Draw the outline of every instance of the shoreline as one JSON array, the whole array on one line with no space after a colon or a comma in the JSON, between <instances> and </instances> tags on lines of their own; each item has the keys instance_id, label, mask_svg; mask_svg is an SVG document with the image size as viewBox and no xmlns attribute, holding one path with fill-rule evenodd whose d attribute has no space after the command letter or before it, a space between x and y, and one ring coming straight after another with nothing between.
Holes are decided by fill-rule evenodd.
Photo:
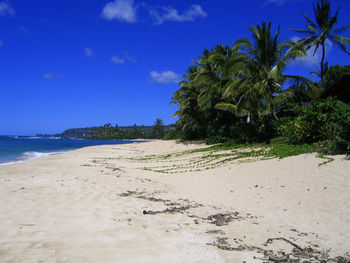
<instances>
[{"instance_id":1,"label":"shoreline","mask_svg":"<svg viewBox=\"0 0 350 263\"><path fill-rule=\"evenodd\" d=\"M0 167L0 191L2 198L0 202L0 262L48 262L52 261L69 262L224 262L262 262L270 256L265 254L271 250L274 256L281 257L283 252L292 259L297 256L293 251L294 247L287 240L302 248L311 248L310 257L328 257L329 263L337 256L345 256L350 250L346 244L350 237L350 207L349 178L350 162L345 160L343 156L335 156L335 161L319 168L320 159L311 154L307 154L280 159L258 160L247 162L234 161L209 169L210 160L200 163L205 156L202 152L189 153L206 145L180 144L173 141L152 141L143 144L139 143L90 146L25 162ZM192 169L196 162L200 168Z\"/></svg>"},{"instance_id":2,"label":"shoreline","mask_svg":"<svg viewBox=\"0 0 350 263\"><path fill-rule=\"evenodd\" d=\"M0 159L0 167L18 163L21 163L47 156L58 154L75 150L87 147L91 147L89 146L86 146L79 148L62 150L58 151L46 152L42 152L34 150L35 151L29 151L23 152L20 156L12 157L15 159L4 159L3 163ZM131 140L125 139L122 139L118 140L105 140L106 142L111 141L124 141L122 142L130 141L130 143L137 142L147 142L147 141L140 139ZM110 144L106 143L107 144L101 144L102 146L105 145L112 145L114 144ZM9 137L18 138L18 136L7 136ZM39 138L46 139L48 138L42 137L36 137ZM25 137L30 137L28 136L22 136ZM79 139L73 139L76 140L81 140ZM93 140L95 139L90 139Z\"/></svg>"},{"instance_id":3,"label":"shoreline","mask_svg":"<svg viewBox=\"0 0 350 263\"><path fill-rule=\"evenodd\" d=\"M18 163L21 163L40 158L48 156L62 153L74 150L76 149L71 149L73 150L69 150L57 152L39 152L35 151L31 152L25 152L21 155L24 157L16 157L16 159L14 160L6 160L6 162L0 162L0 167L6 166ZM24 155L27 155L30 154L33 156L29 156L25 159Z\"/></svg>"}]
</instances>

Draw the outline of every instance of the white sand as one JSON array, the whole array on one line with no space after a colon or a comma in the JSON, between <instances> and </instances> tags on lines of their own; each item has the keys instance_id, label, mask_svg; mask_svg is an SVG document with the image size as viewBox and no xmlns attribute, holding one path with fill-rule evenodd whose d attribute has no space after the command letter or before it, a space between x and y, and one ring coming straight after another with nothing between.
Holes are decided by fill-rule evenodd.
<instances>
[{"instance_id":1,"label":"white sand","mask_svg":"<svg viewBox=\"0 0 350 263\"><path fill-rule=\"evenodd\" d=\"M204 145L184 145L169 141L154 141L145 143L89 147L73 151L6 166L0 168L0 262L188 262L263 262L253 257L263 258L262 249L272 249L275 254L283 249L287 254L294 247L283 241L274 241L270 246L262 246L269 238L284 237L302 247L310 247L316 250L329 250L331 257L346 255L350 250L350 161L343 156L336 156L334 161L324 166L317 165L324 161L311 154L287 158L241 163L233 162L208 170L199 167L198 172L184 167L203 154L181 155L163 159L147 158L132 160L126 158L144 157L151 154L166 154L204 147ZM230 212L233 220L226 225L215 225L207 216ZM239 251L220 250L215 244L222 248L246 248ZM165 171L174 166L173 173L160 173L151 170ZM153 214L143 214L144 209L148 212L161 211ZM174 207L181 208L173 213L169 210Z\"/></svg>"}]
</instances>

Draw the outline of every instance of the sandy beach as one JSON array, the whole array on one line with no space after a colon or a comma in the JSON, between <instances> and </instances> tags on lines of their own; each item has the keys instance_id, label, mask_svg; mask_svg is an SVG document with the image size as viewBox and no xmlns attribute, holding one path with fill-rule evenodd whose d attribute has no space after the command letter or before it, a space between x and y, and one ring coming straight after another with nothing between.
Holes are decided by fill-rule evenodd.
<instances>
[{"instance_id":1,"label":"sandy beach","mask_svg":"<svg viewBox=\"0 0 350 263\"><path fill-rule=\"evenodd\" d=\"M0 262L159 262L289 262L344 262L350 251L350 161L343 155L335 156L333 161L325 165L319 166L323 161L314 154L309 154L279 159L218 162L204 161L204 152L190 151L208 146L201 144L183 144L172 141L151 141L151 142L120 145L110 145L89 147L11 165L0 167Z\"/></svg>"}]
</instances>

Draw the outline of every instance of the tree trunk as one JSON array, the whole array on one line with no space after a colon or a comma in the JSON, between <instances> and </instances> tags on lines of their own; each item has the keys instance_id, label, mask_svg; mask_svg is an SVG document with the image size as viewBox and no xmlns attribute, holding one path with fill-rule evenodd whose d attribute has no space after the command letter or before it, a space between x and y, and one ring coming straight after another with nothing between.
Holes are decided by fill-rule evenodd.
<instances>
[{"instance_id":1,"label":"tree trunk","mask_svg":"<svg viewBox=\"0 0 350 263\"><path fill-rule=\"evenodd\" d=\"M320 74L321 80L322 82L325 72L323 71L325 71L324 67L325 51L325 43L322 43L322 54L321 63L321 67L320 71L321 70Z\"/></svg>"},{"instance_id":2,"label":"tree trunk","mask_svg":"<svg viewBox=\"0 0 350 263\"><path fill-rule=\"evenodd\" d=\"M273 100L273 95L270 91L269 98L269 100L271 108L272 113L275 119L278 120L277 113L276 115L275 108Z\"/></svg>"}]
</instances>

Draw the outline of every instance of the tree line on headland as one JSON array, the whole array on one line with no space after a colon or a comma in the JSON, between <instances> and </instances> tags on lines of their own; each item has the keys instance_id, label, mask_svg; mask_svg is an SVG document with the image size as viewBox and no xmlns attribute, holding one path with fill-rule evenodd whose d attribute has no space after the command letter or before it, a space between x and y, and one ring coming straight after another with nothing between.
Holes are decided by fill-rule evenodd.
<instances>
[{"instance_id":1,"label":"tree line on headland","mask_svg":"<svg viewBox=\"0 0 350 263\"><path fill-rule=\"evenodd\" d=\"M73 138L96 139L100 139L104 140L115 139L115 140L122 139L159 139L163 138L166 133L172 131L170 130L175 130L175 125L164 125L161 119L157 118L155 121L153 126L138 125L128 126L119 127L117 123L114 127L109 123L102 126L95 127L79 128L70 128L59 134L36 134L36 136L43 137L59 137L65 139Z\"/></svg>"},{"instance_id":2,"label":"tree line on headland","mask_svg":"<svg viewBox=\"0 0 350 263\"><path fill-rule=\"evenodd\" d=\"M114 127L110 124L106 124L103 126L98 127L94 130L93 134L87 135L86 134L85 138L98 139L140 139L138 138L145 139L162 139L166 132L174 128L175 127L169 126L164 126L162 119L157 118L155 121L153 126L137 126L136 124L130 127L120 127L116 124Z\"/></svg>"}]
</instances>

